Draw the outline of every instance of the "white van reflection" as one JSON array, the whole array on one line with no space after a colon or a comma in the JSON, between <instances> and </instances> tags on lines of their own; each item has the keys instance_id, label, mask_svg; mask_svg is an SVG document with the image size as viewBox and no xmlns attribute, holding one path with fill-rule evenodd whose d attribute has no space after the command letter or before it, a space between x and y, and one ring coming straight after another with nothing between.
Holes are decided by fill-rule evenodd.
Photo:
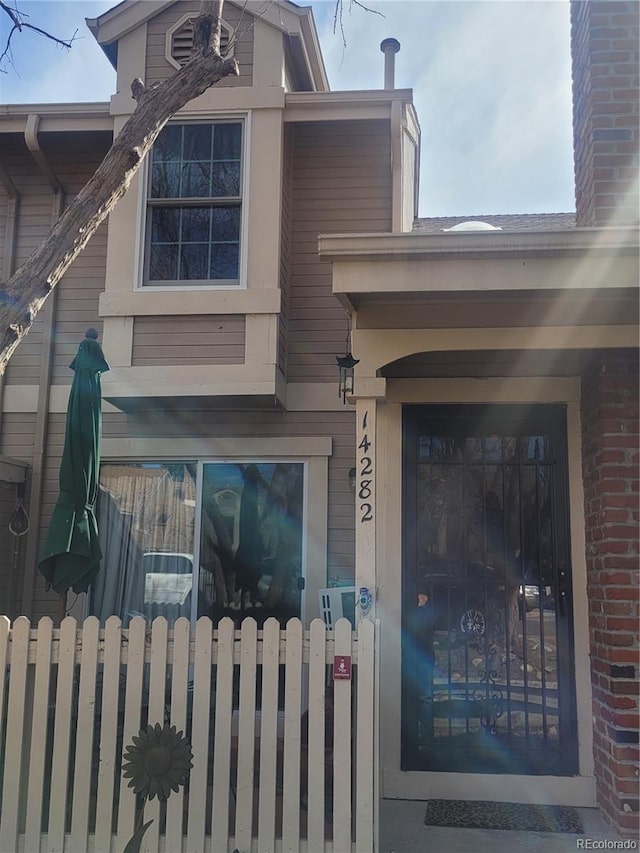
<instances>
[{"instance_id":1,"label":"white van reflection","mask_svg":"<svg viewBox=\"0 0 640 853\"><path fill-rule=\"evenodd\" d=\"M193 569L193 555L188 553L168 552L146 552L143 556L143 566L145 582L144 589L144 615L149 620L161 615L173 621L180 616L190 616Z\"/></svg>"}]
</instances>

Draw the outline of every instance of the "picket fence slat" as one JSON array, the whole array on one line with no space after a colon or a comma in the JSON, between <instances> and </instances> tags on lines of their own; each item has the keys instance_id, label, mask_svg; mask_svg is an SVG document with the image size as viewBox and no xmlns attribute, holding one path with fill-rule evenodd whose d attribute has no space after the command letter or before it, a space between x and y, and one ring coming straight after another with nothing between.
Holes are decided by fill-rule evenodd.
<instances>
[{"instance_id":1,"label":"picket fence slat","mask_svg":"<svg viewBox=\"0 0 640 853\"><path fill-rule=\"evenodd\" d=\"M278 713L279 661L279 644L280 626L276 619L270 618L265 623L263 631L262 682L260 744L259 799L258 832L258 848L265 853L274 853L275 847L276 794L277 774L277 735Z\"/></svg>"},{"instance_id":2,"label":"picket fence slat","mask_svg":"<svg viewBox=\"0 0 640 853\"><path fill-rule=\"evenodd\" d=\"M126 675L123 733L123 751L131 744L133 736L137 735L140 729L140 722L143 690L146 635L146 624L144 618L136 617L130 623L127 640L128 652L128 661ZM135 822L136 797L125 778L121 774L118 810L118 822L117 839L118 849L123 849L133 833Z\"/></svg>"},{"instance_id":3,"label":"picket fence slat","mask_svg":"<svg viewBox=\"0 0 640 853\"><path fill-rule=\"evenodd\" d=\"M91 769L93 754L94 712L95 708L98 647L100 625L98 619L92 616L85 621L80 635L83 653L81 658L79 683L72 808L71 839L68 853L85 853L88 841L89 817L89 807L91 788Z\"/></svg>"},{"instance_id":4,"label":"picket fence slat","mask_svg":"<svg viewBox=\"0 0 640 853\"><path fill-rule=\"evenodd\" d=\"M64 846L69 768L69 756L74 698L74 678L77 622L73 617L66 617L61 624L59 636L58 675L55 706L55 718L51 777L52 781L49 805L49 817L47 839L47 853L62 853Z\"/></svg>"},{"instance_id":5,"label":"picket fence slat","mask_svg":"<svg viewBox=\"0 0 640 853\"><path fill-rule=\"evenodd\" d=\"M371 770L373 766L374 722L374 673L371 667L359 665L357 675L356 747L355 754L356 782L355 791L356 849L357 853L370 853L373 849L374 805L373 776ZM374 623L368 620L361 620L358 627L358 653L366 661L373 659L374 645Z\"/></svg>"},{"instance_id":6,"label":"picket fence slat","mask_svg":"<svg viewBox=\"0 0 640 853\"><path fill-rule=\"evenodd\" d=\"M172 793L166 805L146 803L144 818L154 822L142 841L145 853L229 853L236 847L246 853L367 853L375 848L377 827L376 737L377 633L374 623L362 620L356 634L344 619L331 631L316 619L306 631L299 619L291 619L284 630L273 617L259 631L255 619L245 619L237 629L231 619L223 619L215 630L210 619L200 619L194 628L183 618L170 627L162 616L150 625L137 616L125 630L116 616L109 619L103 630L93 616L80 625L69 616L57 630L47 618L33 628L24 616L11 625L0 618L0 664L8 674L5 690L0 690L0 731L4 732L0 819L0 852L113 853L123 850L133 833L137 799L121 774L121 754L143 727L166 721L190 737L194 763L185 789ZM335 654L352 657L352 679L326 680Z\"/></svg>"},{"instance_id":7,"label":"picket fence slat","mask_svg":"<svg viewBox=\"0 0 640 853\"><path fill-rule=\"evenodd\" d=\"M168 624L165 617L158 617L153 620L151 628L151 653L149 677L148 716L147 726L164 725L166 701L165 697L167 673L168 647ZM144 816L145 821L153 821L144 836L141 848L142 853L155 853L159 847L161 806L157 797L145 803Z\"/></svg>"},{"instance_id":8,"label":"picket fence slat","mask_svg":"<svg viewBox=\"0 0 640 853\"><path fill-rule=\"evenodd\" d=\"M100 739L97 787L96 820L94 850L98 853L110 853L111 847L115 783L118 715L120 691L120 649L122 641L121 619L113 615L106 622L104 633L104 661L102 675L102 699L100 709Z\"/></svg>"},{"instance_id":9,"label":"picket fence slat","mask_svg":"<svg viewBox=\"0 0 640 853\"><path fill-rule=\"evenodd\" d=\"M254 787L255 714L256 700L257 644L257 624L254 619L248 618L243 621L241 629L241 657L237 746L237 769L234 843L239 850L247 849L250 845L252 834Z\"/></svg>"},{"instance_id":10,"label":"picket fence slat","mask_svg":"<svg viewBox=\"0 0 640 853\"><path fill-rule=\"evenodd\" d=\"M351 768L352 750L351 727L351 680L339 679L333 681L334 695L334 734L333 771L334 775L333 786L333 845L335 851L349 851L351 847ZM338 619L335 629L335 655L351 655L352 647L352 635L350 623L345 619Z\"/></svg>"},{"instance_id":11,"label":"picket fence slat","mask_svg":"<svg viewBox=\"0 0 640 853\"><path fill-rule=\"evenodd\" d=\"M178 732L186 733L187 711L187 699L189 675L190 624L188 618L182 617L176 621L173 630L174 637L171 676L171 711L170 724L175 727ZM169 850L180 850L183 836L184 790L182 786L178 792L173 792L167 801L166 810L166 842Z\"/></svg>"},{"instance_id":12,"label":"picket fence slat","mask_svg":"<svg viewBox=\"0 0 640 853\"><path fill-rule=\"evenodd\" d=\"M325 642L326 628L320 619L312 621L310 629L309 680L308 720L307 771L307 835L310 849L322 850L324 845L326 804L325 797L325 766L326 760L325 751L327 747L325 740L325 693L326 663Z\"/></svg>"},{"instance_id":13,"label":"picket fence slat","mask_svg":"<svg viewBox=\"0 0 640 853\"><path fill-rule=\"evenodd\" d=\"M2 791L3 810L0 825L0 850L9 853L14 849L17 841L18 827L19 803L21 787L21 769L23 754L23 738L27 669L27 649L30 624L26 617L21 617L15 622L11 652L11 664L8 699L7 729L13 734L7 740L4 761L8 771L5 775Z\"/></svg>"},{"instance_id":14,"label":"picket fence slat","mask_svg":"<svg viewBox=\"0 0 640 853\"><path fill-rule=\"evenodd\" d=\"M46 617L40 620L38 628L36 662L33 680L33 711L31 725L30 755L28 777L28 789L25 828L25 847L35 853L39 853L41 838L47 726L50 703L50 687L53 622L50 618Z\"/></svg>"},{"instance_id":15,"label":"picket fence slat","mask_svg":"<svg viewBox=\"0 0 640 853\"><path fill-rule=\"evenodd\" d=\"M211 684L211 671L212 621L203 617L196 623L193 681L192 738L193 766L189 781L189 794L187 840L187 850L191 853L204 853L207 801L207 773L208 769Z\"/></svg>"},{"instance_id":16,"label":"picket fence slat","mask_svg":"<svg viewBox=\"0 0 640 853\"><path fill-rule=\"evenodd\" d=\"M302 664L302 626L299 620L292 619L287 624L286 633L284 735L283 770L283 828L282 832L283 850L287 853L295 853L299 852L300 829L300 755L301 733L301 686Z\"/></svg>"},{"instance_id":17,"label":"picket fence slat","mask_svg":"<svg viewBox=\"0 0 640 853\"><path fill-rule=\"evenodd\" d=\"M216 851L224 851L227 847L229 831L229 810L232 712L233 679L234 625L231 619L225 618L218 625L215 730L212 797L212 835L211 850Z\"/></svg>"}]
</instances>

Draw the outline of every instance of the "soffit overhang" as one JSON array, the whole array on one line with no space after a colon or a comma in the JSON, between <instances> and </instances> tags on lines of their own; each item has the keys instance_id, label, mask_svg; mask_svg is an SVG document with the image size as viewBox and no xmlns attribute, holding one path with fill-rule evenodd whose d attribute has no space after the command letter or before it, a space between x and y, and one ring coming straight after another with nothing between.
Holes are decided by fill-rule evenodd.
<instances>
[{"instance_id":1,"label":"soffit overhang","mask_svg":"<svg viewBox=\"0 0 640 853\"><path fill-rule=\"evenodd\" d=\"M390 118L394 102L400 102L403 108L413 113L412 101L413 97L413 89L396 89L392 90L364 90L321 92L290 92L285 94L285 103L284 122L303 122L333 120L351 120L381 118ZM355 235L340 235L352 238Z\"/></svg>"},{"instance_id":2,"label":"soffit overhang","mask_svg":"<svg viewBox=\"0 0 640 853\"><path fill-rule=\"evenodd\" d=\"M347 234L319 235L319 257L333 263L333 293L349 311L376 305L404 305L410 313L413 306L433 298L462 299L468 302L490 296L513 299L516 295L556 298L558 294L626 294L637 300L639 276L639 242L637 228L576 229L555 231L419 234Z\"/></svg>"},{"instance_id":3,"label":"soffit overhang","mask_svg":"<svg viewBox=\"0 0 640 853\"><path fill-rule=\"evenodd\" d=\"M113 132L114 119L109 110L109 104L102 102L93 103L65 104L13 104L0 106L0 133L23 133L30 115L37 115L40 120L38 126L38 133L73 131L74 132L102 131Z\"/></svg>"},{"instance_id":4,"label":"soffit overhang","mask_svg":"<svg viewBox=\"0 0 640 853\"><path fill-rule=\"evenodd\" d=\"M119 395L116 391L102 397L117 409L128 414L160 411L165 415L183 413L187 411L221 411L225 410L242 411L284 411L283 402L277 394L188 394L184 395L150 394L139 396L124 394Z\"/></svg>"}]
</instances>

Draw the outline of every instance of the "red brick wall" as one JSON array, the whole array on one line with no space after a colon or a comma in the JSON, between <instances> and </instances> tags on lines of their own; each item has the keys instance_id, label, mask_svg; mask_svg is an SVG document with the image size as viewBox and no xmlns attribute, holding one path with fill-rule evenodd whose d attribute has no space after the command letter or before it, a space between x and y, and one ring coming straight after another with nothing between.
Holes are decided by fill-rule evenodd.
<instances>
[{"instance_id":1,"label":"red brick wall","mask_svg":"<svg viewBox=\"0 0 640 853\"><path fill-rule=\"evenodd\" d=\"M571 23L574 117L574 148L577 224L582 227L609 224L636 224L639 217L638 183L639 112L638 51L640 3L634 0L571 0Z\"/></svg>"},{"instance_id":2,"label":"red brick wall","mask_svg":"<svg viewBox=\"0 0 640 853\"><path fill-rule=\"evenodd\" d=\"M599 804L605 816L621 834L636 837L638 825L639 779L639 690L638 675L640 656L638 631L640 578L638 548L639 500L639 455L638 351L609 351L592 354L582 376L583 464L587 553L587 573L592 671L595 769Z\"/></svg>"}]
</instances>

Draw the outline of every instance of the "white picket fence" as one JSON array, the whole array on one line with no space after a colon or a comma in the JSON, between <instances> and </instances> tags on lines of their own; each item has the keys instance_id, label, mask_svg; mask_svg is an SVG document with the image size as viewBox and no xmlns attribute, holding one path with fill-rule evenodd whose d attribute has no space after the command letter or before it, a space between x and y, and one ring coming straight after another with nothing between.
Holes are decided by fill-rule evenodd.
<instances>
[{"instance_id":1,"label":"white picket fence","mask_svg":"<svg viewBox=\"0 0 640 853\"><path fill-rule=\"evenodd\" d=\"M149 624L137 617L126 630L115 616L103 627L91 616L80 626L69 616L57 630L46 617L34 629L24 616L12 623L0 616L0 670L6 674L0 695L1 759L0 852L121 853L134 830L137 800L121 775L121 753L143 726L166 721L187 733L195 757L187 785L161 806L156 799L145 807L144 820L154 819L141 847L145 853L231 853L279 853L284 850L305 853L371 853L375 848L377 811L375 771L375 625L367 620L354 633L348 620L340 620L331 632L317 619L306 631L299 620L291 620L284 631L273 618L259 631L254 619L246 618L239 629L227 618L215 628L209 619L200 619L194 628L183 618L170 630L164 617ZM332 680L334 655L351 655L353 667L351 680Z\"/></svg>"}]
</instances>

